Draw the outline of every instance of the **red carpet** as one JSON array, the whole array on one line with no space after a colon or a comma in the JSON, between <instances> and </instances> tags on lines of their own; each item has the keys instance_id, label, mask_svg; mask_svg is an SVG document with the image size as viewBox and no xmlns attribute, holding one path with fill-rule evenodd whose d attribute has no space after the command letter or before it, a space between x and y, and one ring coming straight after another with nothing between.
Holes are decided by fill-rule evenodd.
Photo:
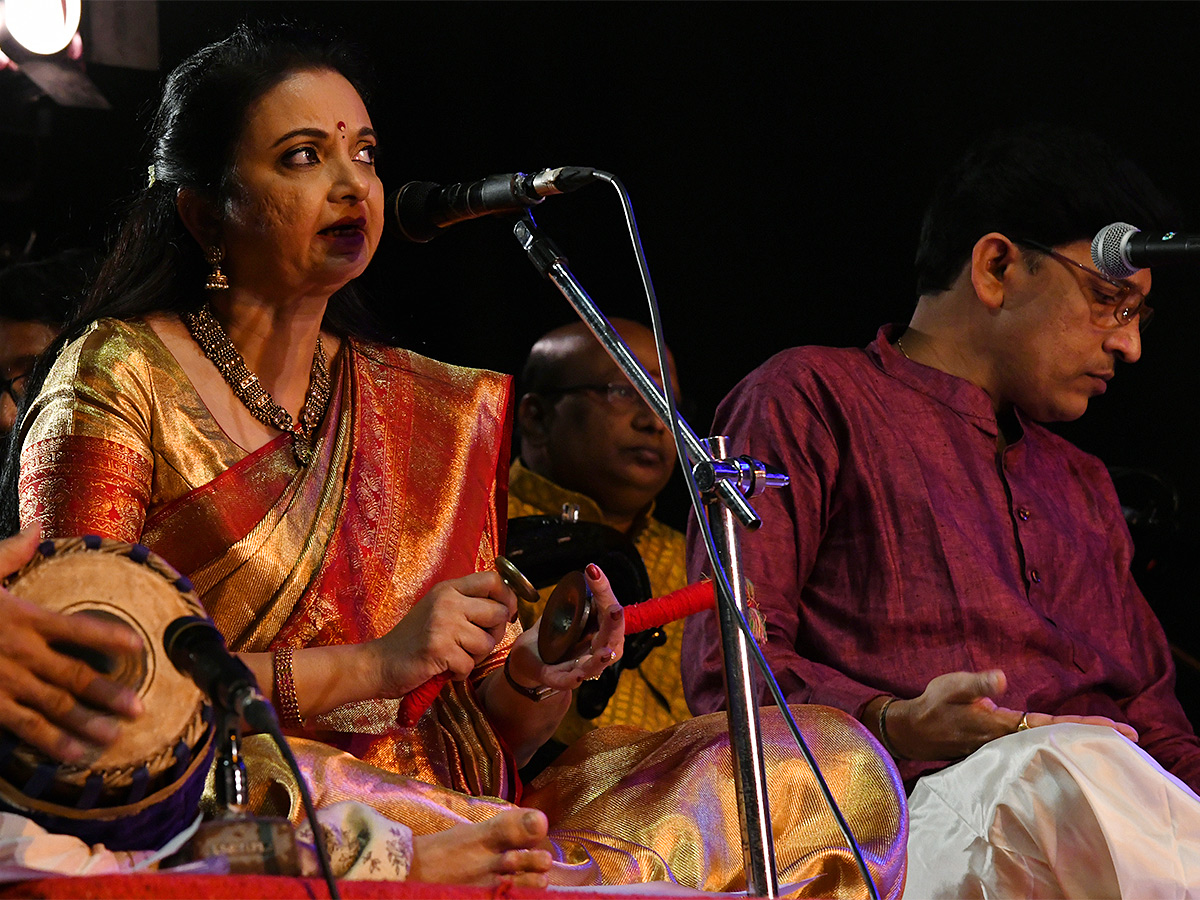
<instances>
[{"instance_id":1,"label":"red carpet","mask_svg":"<svg viewBox=\"0 0 1200 900\"><path fill-rule=\"evenodd\" d=\"M329 897L325 883L318 879L265 876L136 874L119 876L50 878L0 885L0 898L47 898L51 900L115 900L121 898L165 898L180 900L184 898L213 898L217 900L309 900ZM337 883L344 900L414 900L419 897L434 900L489 900L496 897L517 900L543 900L550 897L574 900L612 900L614 895L575 889L563 893L502 886L493 889L412 882L388 882L349 881ZM653 896L621 893L621 900L633 900Z\"/></svg>"}]
</instances>

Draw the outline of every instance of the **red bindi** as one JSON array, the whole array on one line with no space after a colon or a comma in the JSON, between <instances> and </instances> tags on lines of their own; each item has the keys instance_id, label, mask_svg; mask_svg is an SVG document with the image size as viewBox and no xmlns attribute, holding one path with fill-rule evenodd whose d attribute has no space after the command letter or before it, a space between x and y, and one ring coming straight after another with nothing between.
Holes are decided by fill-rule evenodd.
<instances>
[{"instance_id":1,"label":"red bindi","mask_svg":"<svg viewBox=\"0 0 1200 900\"><path fill-rule=\"evenodd\" d=\"M342 121L338 121L337 126L339 131L345 131L346 127L345 123Z\"/></svg>"}]
</instances>

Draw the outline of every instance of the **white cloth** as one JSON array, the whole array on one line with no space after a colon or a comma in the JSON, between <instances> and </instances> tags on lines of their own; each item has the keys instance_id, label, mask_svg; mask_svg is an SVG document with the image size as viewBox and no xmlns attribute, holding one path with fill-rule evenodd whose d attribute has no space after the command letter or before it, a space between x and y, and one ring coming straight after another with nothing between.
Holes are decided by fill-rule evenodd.
<instances>
[{"instance_id":1,"label":"white cloth","mask_svg":"<svg viewBox=\"0 0 1200 900\"><path fill-rule=\"evenodd\" d=\"M51 833L29 819L12 813L0 813L0 883L52 876L108 876L157 869L157 863L178 851L195 833L201 822L200 817L158 851L111 851L102 844L89 845L75 836ZM413 853L411 829L387 819L363 803L343 801L317 811L317 816L324 833L335 877L350 880L405 880L411 866ZM311 828L306 821L296 832L303 874L317 877L319 872ZM171 868L171 872L228 873L229 863L223 856L215 859Z\"/></svg>"},{"instance_id":2,"label":"white cloth","mask_svg":"<svg viewBox=\"0 0 1200 900\"><path fill-rule=\"evenodd\" d=\"M919 781L909 800L910 820L906 898L1120 898L1200 898L1200 798L1138 747L1109 727L1060 724L1030 729L989 742L965 760Z\"/></svg>"},{"instance_id":3,"label":"white cloth","mask_svg":"<svg viewBox=\"0 0 1200 900\"><path fill-rule=\"evenodd\" d=\"M120 874L151 869L162 859L177 851L195 832L200 823L199 816L158 851L111 851L102 844L89 845L75 836L51 833L29 819L14 813L2 812L0 816L0 883L57 875L95 876Z\"/></svg>"}]
</instances>

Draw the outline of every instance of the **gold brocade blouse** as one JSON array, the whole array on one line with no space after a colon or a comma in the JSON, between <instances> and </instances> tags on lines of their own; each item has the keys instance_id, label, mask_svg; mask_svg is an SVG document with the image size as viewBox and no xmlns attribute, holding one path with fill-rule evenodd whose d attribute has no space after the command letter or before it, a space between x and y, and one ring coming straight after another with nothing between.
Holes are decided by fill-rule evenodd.
<instances>
[{"instance_id":1,"label":"gold brocade blouse","mask_svg":"<svg viewBox=\"0 0 1200 900\"><path fill-rule=\"evenodd\" d=\"M146 323L102 320L65 348L23 421L21 476L21 524L40 519L47 536L79 534L74 522L59 515L68 510L82 522L104 524L106 537L137 542L147 518L240 462L248 453L225 435L170 352ZM62 458L45 458L48 452L68 453L85 440L103 442L103 452L90 453L81 461L100 468L88 474L63 471ZM58 470L52 483L43 482L51 470ZM36 479L40 482L37 493L26 489Z\"/></svg>"}]
</instances>

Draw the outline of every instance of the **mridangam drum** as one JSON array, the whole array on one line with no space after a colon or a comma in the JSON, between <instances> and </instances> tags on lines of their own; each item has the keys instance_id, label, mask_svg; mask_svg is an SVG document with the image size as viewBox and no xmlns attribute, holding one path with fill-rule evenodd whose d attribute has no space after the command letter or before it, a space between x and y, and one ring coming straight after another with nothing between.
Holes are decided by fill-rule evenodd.
<instances>
[{"instance_id":1,"label":"mridangam drum","mask_svg":"<svg viewBox=\"0 0 1200 900\"><path fill-rule=\"evenodd\" d=\"M10 578L5 587L12 593L52 611L70 615L93 615L124 623L139 633L144 647L140 654L114 659L77 646L57 648L85 660L107 676L137 692L146 711L137 721L124 724L118 741L79 766L58 763L0 730L0 807L27 816L53 832L73 834L90 843L103 843L112 850L157 849L195 819L213 750L212 709L192 681L173 666L162 647L165 627L179 616L205 615L189 581L143 546L89 536L43 542L32 560Z\"/></svg>"}]
</instances>

